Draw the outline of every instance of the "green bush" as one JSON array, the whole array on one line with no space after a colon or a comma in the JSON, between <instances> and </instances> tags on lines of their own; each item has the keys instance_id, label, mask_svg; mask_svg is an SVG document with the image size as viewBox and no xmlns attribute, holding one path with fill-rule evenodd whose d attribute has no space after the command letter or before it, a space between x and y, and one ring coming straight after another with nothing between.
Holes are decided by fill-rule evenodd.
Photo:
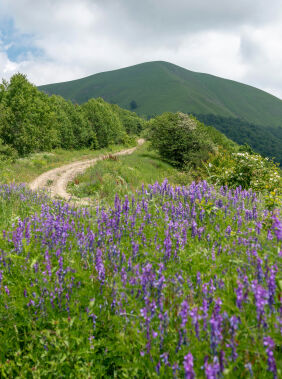
<instances>
[{"instance_id":1,"label":"green bush","mask_svg":"<svg viewBox=\"0 0 282 379\"><path fill-rule=\"evenodd\" d=\"M13 162L14 161L15 161L18 155L17 156L17 151L12 147L9 145L3 144L3 142L0 138L0 161L6 161L8 160Z\"/></svg>"},{"instance_id":2,"label":"green bush","mask_svg":"<svg viewBox=\"0 0 282 379\"><path fill-rule=\"evenodd\" d=\"M251 154L247 152L240 152L232 153L222 150L221 149L218 153L212 156L205 165L205 169L210 179L215 183L221 185L227 185L230 187L235 188L239 186L246 189L251 188L257 191L272 191L280 187L281 183L281 177L280 177L277 165L267 158L264 158L258 154Z\"/></svg>"},{"instance_id":3,"label":"green bush","mask_svg":"<svg viewBox=\"0 0 282 379\"><path fill-rule=\"evenodd\" d=\"M179 113L175 114L171 113L164 113L164 114L155 118L150 121L148 136L151 142L151 146L159 152L160 156L176 166L182 168L186 166L195 168L204 160L208 159L210 152L214 152L216 147L209 135L207 128L202 124L201 124L194 118L185 114Z\"/></svg>"}]
</instances>

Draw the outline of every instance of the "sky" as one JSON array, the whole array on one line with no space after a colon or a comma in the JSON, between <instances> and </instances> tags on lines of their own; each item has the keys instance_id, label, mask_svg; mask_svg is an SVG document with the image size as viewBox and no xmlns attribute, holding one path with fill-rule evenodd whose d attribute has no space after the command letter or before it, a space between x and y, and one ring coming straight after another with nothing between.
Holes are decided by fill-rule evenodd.
<instances>
[{"instance_id":1,"label":"sky","mask_svg":"<svg viewBox=\"0 0 282 379\"><path fill-rule=\"evenodd\" d=\"M282 99L282 0L276 0L180 0L0 0L0 78L8 79L15 73L20 72L26 74L29 80L37 85L59 82L80 78L100 72L121 68L144 62L161 60L173 63L193 71L203 72L245 83L264 90Z\"/></svg>"}]
</instances>

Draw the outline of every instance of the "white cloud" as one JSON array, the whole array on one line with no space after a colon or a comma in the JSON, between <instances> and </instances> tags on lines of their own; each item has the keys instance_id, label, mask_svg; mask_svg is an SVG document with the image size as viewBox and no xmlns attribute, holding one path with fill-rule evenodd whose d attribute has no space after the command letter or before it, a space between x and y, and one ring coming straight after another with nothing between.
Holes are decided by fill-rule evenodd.
<instances>
[{"instance_id":1,"label":"white cloud","mask_svg":"<svg viewBox=\"0 0 282 379\"><path fill-rule=\"evenodd\" d=\"M194 71L205 72L254 85L282 97L282 53L280 47L282 32L282 4L280 0L272 0L270 7L264 0L215 0L207 2L206 0L135 0L43 0L39 1L29 0L2 0L0 6L0 16L12 18L16 27L20 33L30 33L34 46L44 52L42 56L25 56L23 61L15 64L8 59L6 50L0 44L0 68L6 77L17 71L25 72L31 80L37 84L69 80L99 72L131 65L146 61L159 60L166 60Z\"/></svg>"}]
</instances>

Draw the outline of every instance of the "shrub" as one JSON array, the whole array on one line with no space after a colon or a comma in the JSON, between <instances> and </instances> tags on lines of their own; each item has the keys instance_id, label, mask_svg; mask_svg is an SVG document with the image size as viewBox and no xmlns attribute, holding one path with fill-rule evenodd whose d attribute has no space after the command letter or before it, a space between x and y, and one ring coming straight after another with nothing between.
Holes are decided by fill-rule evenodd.
<instances>
[{"instance_id":1,"label":"shrub","mask_svg":"<svg viewBox=\"0 0 282 379\"><path fill-rule=\"evenodd\" d=\"M9 145L3 144L3 142L0 138L0 161L5 161L9 160L11 161L15 161L17 157L17 152L14 148Z\"/></svg>"},{"instance_id":2,"label":"shrub","mask_svg":"<svg viewBox=\"0 0 282 379\"><path fill-rule=\"evenodd\" d=\"M267 158L264 158L258 154L251 154L247 152L242 152L230 153L221 149L217 154L211 156L205 167L212 182L222 185L227 185L230 187L235 188L239 186L246 189L251 188L257 191L273 191L278 188L279 188L281 181L277 165Z\"/></svg>"},{"instance_id":3,"label":"shrub","mask_svg":"<svg viewBox=\"0 0 282 379\"><path fill-rule=\"evenodd\" d=\"M162 157L174 165L181 168L185 167L197 167L202 160L208 159L209 153L215 151L216 147L209 135L207 128L193 117L182 113L172 114L174 113L165 113L150 121L149 139L153 148L157 150Z\"/></svg>"}]
</instances>

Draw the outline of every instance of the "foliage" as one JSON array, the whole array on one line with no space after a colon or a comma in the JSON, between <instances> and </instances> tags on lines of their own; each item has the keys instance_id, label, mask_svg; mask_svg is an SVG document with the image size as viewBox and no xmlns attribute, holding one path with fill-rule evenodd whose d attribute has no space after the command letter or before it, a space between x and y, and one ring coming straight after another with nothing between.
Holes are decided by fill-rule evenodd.
<instances>
[{"instance_id":1,"label":"foliage","mask_svg":"<svg viewBox=\"0 0 282 379\"><path fill-rule=\"evenodd\" d=\"M12 146L21 155L25 155L34 151L45 150L47 151L59 145L57 132L54 126L54 116L48 103L48 96L38 91L36 87L29 83L24 75L18 74L12 77L9 83L2 85L1 89L0 135L5 144Z\"/></svg>"},{"instance_id":2,"label":"foliage","mask_svg":"<svg viewBox=\"0 0 282 379\"><path fill-rule=\"evenodd\" d=\"M247 189L250 188L258 192L264 191L266 190L270 192L275 190L281 186L281 178L279 174L278 167L271 161L267 158L264 158L258 154L251 154L247 152L239 151L241 152L231 153L221 148L218 153L211 156L204 166L209 175L209 179L213 182L219 185L227 185L233 188L240 186Z\"/></svg>"},{"instance_id":3,"label":"foliage","mask_svg":"<svg viewBox=\"0 0 282 379\"><path fill-rule=\"evenodd\" d=\"M126 133L121 121L116 113L112 112L111 107L107 102L100 98L98 99L91 99L86 103L82 105L82 110L90 125L92 129L95 133L97 137L99 147L103 148L110 144L123 142L125 137Z\"/></svg>"},{"instance_id":4,"label":"foliage","mask_svg":"<svg viewBox=\"0 0 282 379\"><path fill-rule=\"evenodd\" d=\"M208 159L209 153L215 151L216 147L211 138L211 134L205 126L197 122L193 117L180 113L176 114L168 113L163 114L150 121L149 137L152 147L158 151L161 157L167 160L175 166L180 167L188 166L197 167L202 160Z\"/></svg>"},{"instance_id":5,"label":"foliage","mask_svg":"<svg viewBox=\"0 0 282 379\"><path fill-rule=\"evenodd\" d=\"M0 162L3 161L10 161L14 162L16 160L17 156L17 151L12 147L8 145L2 143L4 142L0 139Z\"/></svg>"},{"instance_id":6,"label":"foliage","mask_svg":"<svg viewBox=\"0 0 282 379\"><path fill-rule=\"evenodd\" d=\"M282 164L282 151L281 147L282 143L282 126L278 127L268 126L263 126L248 122L248 121L232 117L224 117L212 114L197 114L196 117L207 125L212 125L231 139L239 144L247 144L254 150L264 156L267 156Z\"/></svg>"},{"instance_id":7,"label":"foliage","mask_svg":"<svg viewBox=\"0 0 282 379\"><path fill-rule=\"evenodd\" d=\"M125 129L128 134L139 135L144 128L146 124L145 120L144 120L138 116L137 115L136 113L123 109L118 106L114 104L111 105L113 111L118 115Z\"/></svg>"},{"instance_id":8,"label":"foliage","mask_svg":"<svg viewBox=\"0 0 282 379\"><path fill-rule=\"evenodd\" d=\"M33 193L21 185L0 186L0 220L2 232L0 239L0 377L158 378L165 377L241 378L245 377L278 378L282 373L281 346L281 261L282 221L277 210L272 212L265 210L263 200L252 191L223 187L217 190L205 182L193 183L188 187L173 187L166 181L139 190L134 196L116 199L112 208L98 207L92 212L88 209L75 209L59 201L52 202L43 194Z\"/></svg>"},{"instance_id":9,"label":"foliage","mask_svg":"<svg viewBox=\"0 0 282 379\"><path fill-rule=\"evenodd\" d=\"M59 147L66 149L80 149L85 148L96 149L106 147L114 143L123 143L128 144L132 143L132 138L127 133L131 135L140 133L144 123L136 114L121 109L117 106L113 106L100 99L93 99L82 106L75 105L59 96L48 96L40 91L21 74L15 74L9 82L3 81L0 87L0 137L3 141L2 154L12 154L12 149L21 156L25 156L34 152L47 151Z\"/></svg>"}]
</instances>

